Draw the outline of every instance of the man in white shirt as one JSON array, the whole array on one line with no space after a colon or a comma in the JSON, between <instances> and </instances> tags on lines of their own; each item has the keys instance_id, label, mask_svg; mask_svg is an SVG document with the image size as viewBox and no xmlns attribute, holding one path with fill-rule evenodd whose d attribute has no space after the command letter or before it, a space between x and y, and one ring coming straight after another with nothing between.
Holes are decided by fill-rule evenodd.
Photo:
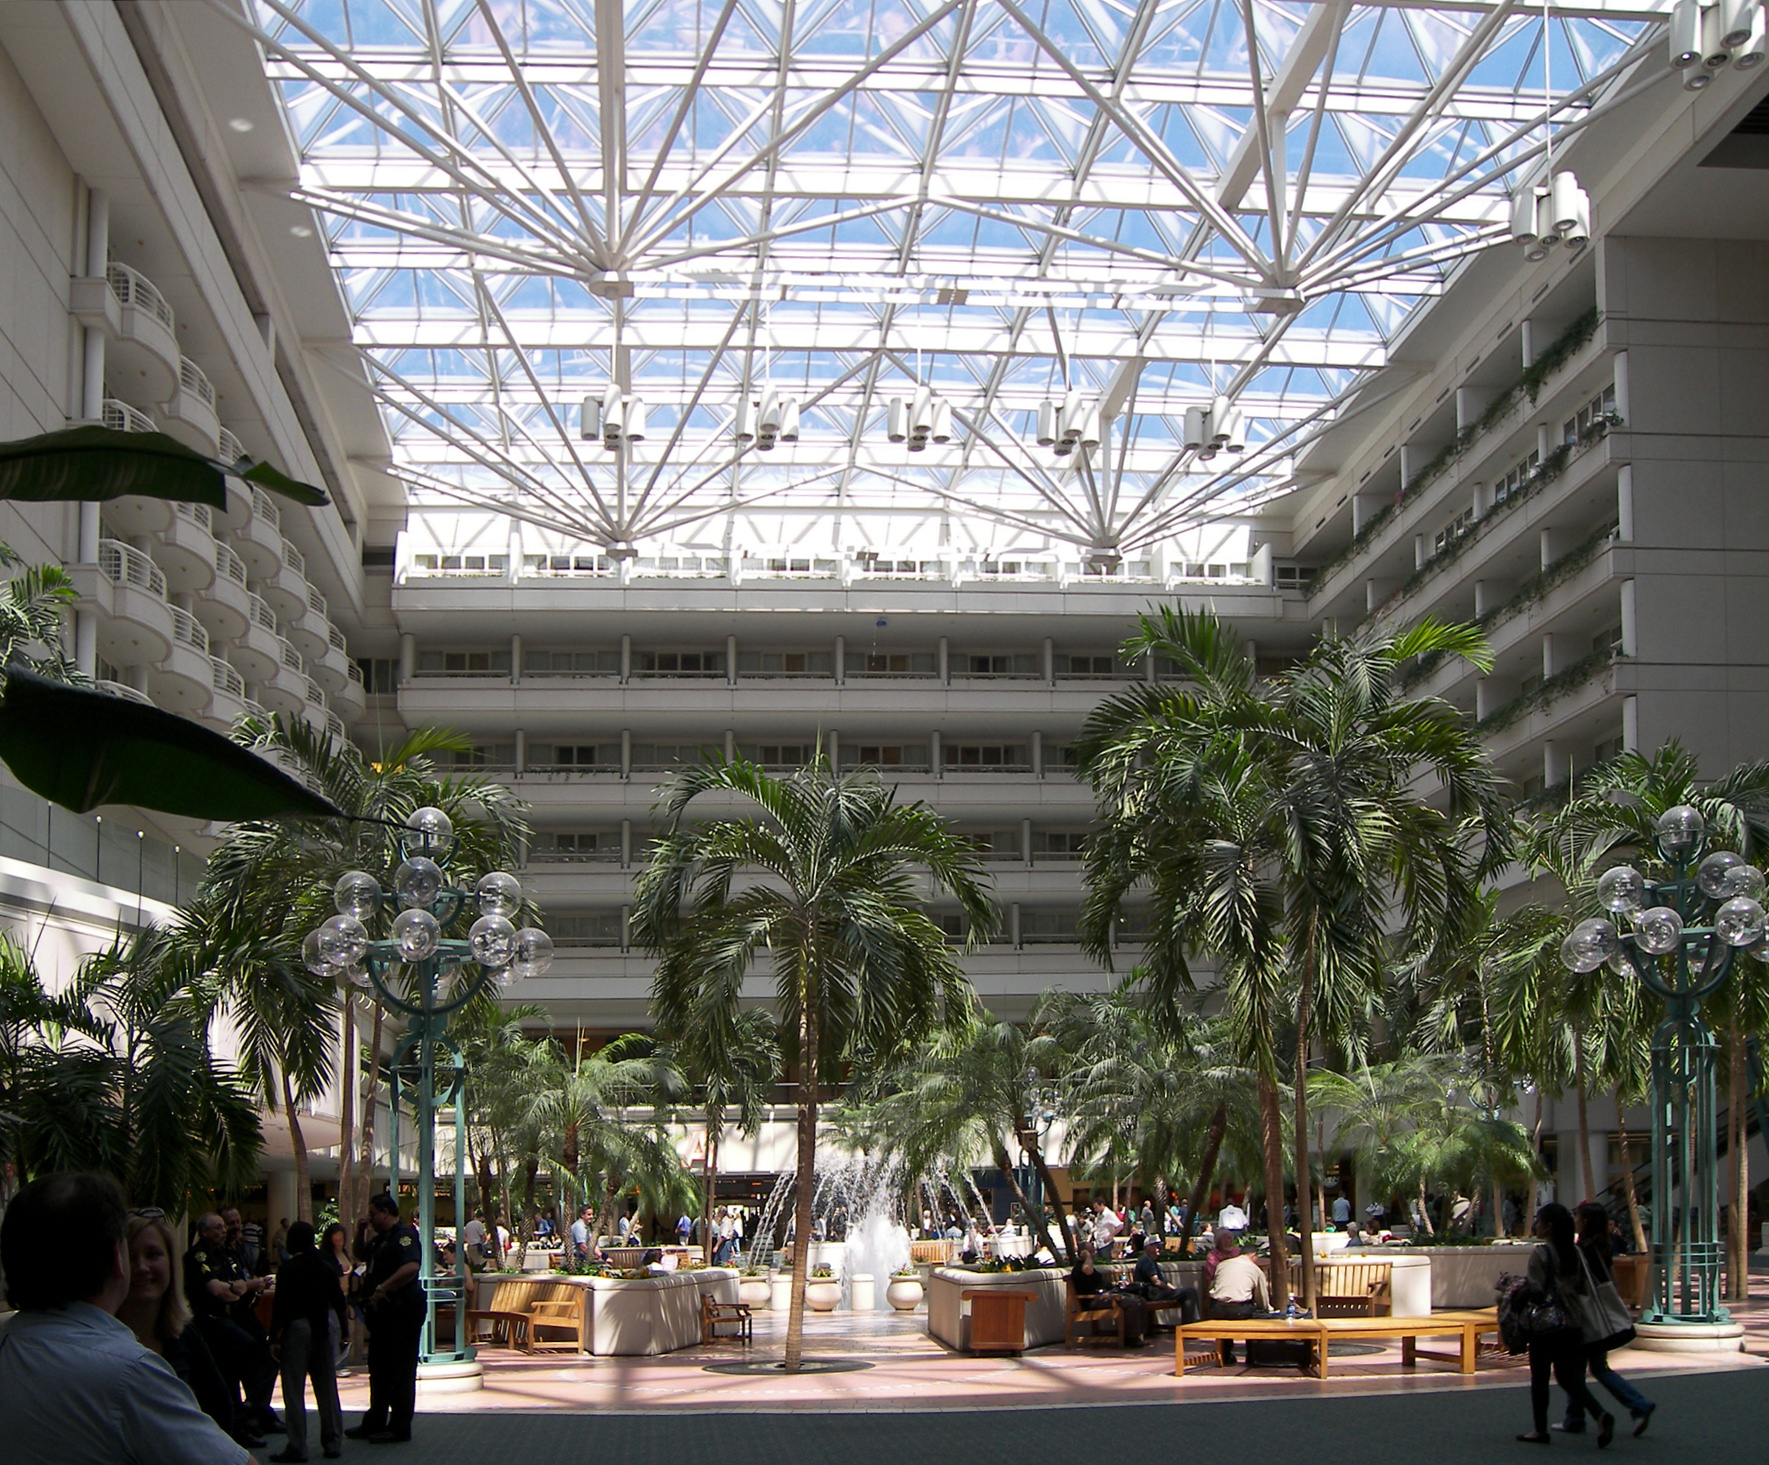
<instances>
[{"instance_id":1,"label":"man in white shirt","mask_svg":"<svg viewBox=\"0 0 1769 1465\"><path fill-rule=\"evenodd\" d=\"M595 1214L593 1206L586 1205L581 1208L579 1218L570 1225L571 1256L578 1260L589 1260L594 1248L594 1239L590 1232L594 1224Z\"/></svg>"},{"instance_id":2,"label":"man in white shirt","mask_svg":"<svg viewBox=\"0 0 1769 1465\"><path fill-rule=\"evenodd\" d=\"M1094 1201L1095 1211L1092 1226L1093 1240L1096 1253L1101 1259L1109 1259L1114 1239L1123 1228L1124 1222L1104 1200Z\"/></svg>"},{"instance_id":3,"label":"man in white shirt","mask_svg":"<svg viewBox=\"0 0 1769 1465\"><path fill-rule=\"evenodd\" d=\"M486 1265L488 1259L486 1248L487 1232L482 1211L474 1214L461 1230L460 1238L469 1270L478 1271Z\"/></svg>"},{"instance_id":4,"label":"man in white shirt","mask_svg":"<svg viewBox=\"0 0 1769 1465\"><path fill-rule=\"evenodd\" d=\"M1246 1319L1264 1316L1271 1311L1268 1287L1265 1274L1254 1254L1239 1250L1239 1239L1218 1227L1217 1253L1234 1252L1217 1263L1210 1286L1211 1319ZM1224 1339L1221 1345L1222 1361L1226 1367L1234 1362L1232 1343Z\"/></svg>"},{"instance_id":5,"label":"man in white shirt","mask_svg":"<svg viewBox=\"0 0 1769 1465\"><path fill-rule=\"evenodd\" d=\"M5 1269L8 1301L19 1312L0 1333L0 1432L8 1465L254 1465L253 1458L209 1418L163 1358L143 1347L115 1315L132 1285L123 1197L114 1180L95 1174L60 1173L30 1183L13 1198L0 1225L0 1265Z\"/></svg>"}]
</instances>

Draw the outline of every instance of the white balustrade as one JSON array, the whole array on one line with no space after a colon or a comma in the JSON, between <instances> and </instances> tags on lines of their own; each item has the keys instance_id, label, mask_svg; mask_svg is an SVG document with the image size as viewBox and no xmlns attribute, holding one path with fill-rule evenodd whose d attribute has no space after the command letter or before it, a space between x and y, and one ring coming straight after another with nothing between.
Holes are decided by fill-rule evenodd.
<instances>
[{"instance_id":1,"label":"white balustrade","mask_svg":"<svg viewBox=\"0 0 1769 1465\"><path fill-rule=\"evenodd\" d=\"M205 657L209 656L209 639L207 631L193 615L175 605L172 609L174 641L196 651Z\"/></svg>"},{"instance_id":2,"label":"white balustrade","mask_svg":"<svg viewBox=\"0 0 1769 1465\"><path fill-rule=\"evenodd\" d=\"M186 357L180 357L180 386L183 391L195 396L212 409L216 407L216 393L212 384L200 368L193 361Z\"/></svg>"},{"instance_id":3,"label":"white balustrade","mask_svg":"<svg viewBox=\"0 0 1769 1465\"><path fill-rule=\"evenodd\" d=\"M239 671L222 658L211 656L212 686L215 692L230 695L243 701L245 697L245 681Z\"/></svg>"},{"instance_id":4,"label":"white balustrade","mask_svg":"<svg viewBox=\"0 0 1769 1465\"><path fill-rule=\"evenodd\" d=\"M118 262L111 262L106 269L106 280L122 306L132 306L151 315L170 331L175 330L175 318L171 307L159 290L143 275L132 267Z\"/></svg>"},{"instance_id":5,"label":"white balustrade","mask_svg":"<svg viewBox=\"0 0 1769 1465\"><path fill-rule=\"evenodd\" d=\"M120 541L102 538L98 545L100 570L113 584L134 586L162 600L166 597L166 581L163 573L148 555Z\"/></svg>"},{"instance_id":6,"label":"white balustrade","mask_svg":"<svg viewBox=\"0 0 1769 1465\"><path fill-rule=\"evenodd\" d=\"M117 399L104 398L101 409L101 422L104 427L114 431L138 433L158 433L159 428L151 416Z\"/></svg>"}]
</instances>

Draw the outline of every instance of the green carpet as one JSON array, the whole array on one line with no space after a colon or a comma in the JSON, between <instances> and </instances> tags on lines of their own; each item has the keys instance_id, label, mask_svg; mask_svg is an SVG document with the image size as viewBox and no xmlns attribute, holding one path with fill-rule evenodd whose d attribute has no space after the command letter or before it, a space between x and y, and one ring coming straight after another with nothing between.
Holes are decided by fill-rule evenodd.
<instances>
[{"instance_id":1,"label":"green carpet","mask_svg":"<svg viewBox=\"0 0 1769 1465\"><path fill-rule=\"evenodd\" d=\"M511 1460L526 1465L614 1461L627 1465L912 1465L922 1462L1096 1462L1109 1459L1222 1465L1249 1460L1338 1465L1407 1461L1422 1465L1492 1465L1496 1462L1595 1456L1594 1438L1556 1438L1550 1452L1513 1442L1530 1424L1527 1388L1506 1388L1383 1396L986 1412L568 1416L506 1413L418 1417L414 1452L350 1449L351 1456L414 1456L428 1465L480 1465ZM1769 1367L1750 1370L1654 1379L1646 1391L1660 1406L1644 1440L1620 1432L1605 1460L1675 1462L1684 1465L1769 1465ZM1556 1389L1553 1418L1565 1403Z\"/></svg>"}]
</instances>

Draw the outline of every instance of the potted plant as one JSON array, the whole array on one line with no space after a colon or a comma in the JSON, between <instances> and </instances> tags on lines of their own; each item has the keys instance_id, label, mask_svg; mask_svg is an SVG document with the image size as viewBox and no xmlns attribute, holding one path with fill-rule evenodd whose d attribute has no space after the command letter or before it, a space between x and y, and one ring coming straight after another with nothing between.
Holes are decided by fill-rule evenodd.
<instances>
[{"instance_id":1,"label":"potted plant","mask_svg":"<svg viewBox=\"0 0 1769 1465\"><path fill-rule=\"evenodd\" d=\"M740 1273L738 1283L738 1300L755 1308L767 1308L770 1302L771 1290L770 1274L766 1268L752 1266L743 1269Z\"/></svg>"},{"instance_id":2,"label":"potted plant","mask_svg":"<svg viewBox=\"0 0 1769 1465\"><path fill-rule=\"evenodd\" d=\"M840 1281L835 1278L830 1264L822 1263L813 1267L805 1289L806 1305L814 1311L822 1313L832 1312L839 1305L841 1293Z\"/></svg>"},{"instance_id":3,"label":"potted plant","mask_svg":"<svg viewBox=\"0 0 1769 1465\"><path fill-rule=\"evenodd\" d=\"M886 1288L886 1298L893 1309L902 1312L913 1312L921 1303L924 1293L924 1284L918 1269L911 1265L900 1268L892 1274Z\"/></svg>"}]
</instances>

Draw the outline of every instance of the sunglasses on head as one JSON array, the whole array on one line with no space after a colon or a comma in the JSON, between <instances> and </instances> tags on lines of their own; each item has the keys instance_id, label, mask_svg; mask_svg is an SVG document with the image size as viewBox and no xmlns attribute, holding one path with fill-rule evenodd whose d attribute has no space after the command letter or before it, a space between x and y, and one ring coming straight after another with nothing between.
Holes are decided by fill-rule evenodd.
<instances>
[{"instance_id":1,"label":"sunglasses on head","mask_svg":"<svg viewBox=\"0 0 1769 1465\"><path fill-rule=\"evenodd\" d=\"M166 1214L163 1209L155 1207L141 1207L128 1210L129 1217L147 1220L155 1220L164 1219Z\"/></svg>"}]
</instances>

